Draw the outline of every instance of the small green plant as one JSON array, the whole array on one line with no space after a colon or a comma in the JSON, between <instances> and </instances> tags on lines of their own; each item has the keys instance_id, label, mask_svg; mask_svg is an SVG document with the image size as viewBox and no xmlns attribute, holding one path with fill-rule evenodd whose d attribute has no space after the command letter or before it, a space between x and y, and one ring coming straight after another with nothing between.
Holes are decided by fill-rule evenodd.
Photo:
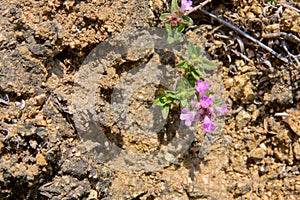
<instances>
[{"instance_id":1,"label":"small green plant","mask_svg":"<svg viewBox=\"0 0 300 200\"><path fill-rule=\"evenodd\" d=\"M179 56L180 60L176 66L179 73L177 78L175 79L172 87L166 90L160 90L160 96L155 100L154 104L162 107L162 114L165 119L168 116L170 109L181 106L182 108L180 118L181 120L185 121L185 125L189 126L196 121L201 121L203 129L208 132L212 132L215 130L216 126L213 121L218 115L225 115L228 109L226 104L222 104L220 100L214 98L214 96L210 95L209 90L210 85L209 82L205 81L205 70L214 70L218 67L214 63L201 55L201 48L189 42L187 52L183 51ZM182 33L186 27L193 24L192 19L184 15L184 11L192 9L192 1L186 0L181 0L181 7L179 7L176 0L172 0L171 13L166 13L162 15L161 19L165 20L168 34L168 43L172 44L176 41L183 41Z\"/></svg>"}]
</instances>

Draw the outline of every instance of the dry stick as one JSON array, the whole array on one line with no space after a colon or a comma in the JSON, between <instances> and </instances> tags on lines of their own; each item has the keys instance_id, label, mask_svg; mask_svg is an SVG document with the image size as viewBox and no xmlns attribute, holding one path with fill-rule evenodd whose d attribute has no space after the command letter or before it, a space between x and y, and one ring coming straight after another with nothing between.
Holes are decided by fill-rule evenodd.
<instances>
[{"instance_id":1,"label":"dry stick","mask_svg":"<svg viewBox=\"0 0 300 200\"><path fill-rule=\"evenodd\" d=\"M295 55L291 53L290 52L288 49L287 45L285 40L281 42L284 49L284 50L288 53L289 57L293 58L296 62L298 67L300 67L300 60L298 59L300 56L300 55Z\"/></svg>"},{"instance_id":2,"label":"dry stick","mask_svg":"<svg viewBox=\"0 0 300 200\"><path fill-rule=\"evenodd\" d=\"M193 12L200 9L206 5L207 4L211 2L211 0L207 0L201 3L197 6L186 12L185 15L188 15Z\"/></svg>"},{"instance_id":3,"label":"dry stick","mask_svg":"<svg viewBox=\"0 0 300 200\"><path fill-rule=\"evenodd\" d=\"M222 19L211 13L202 9L198 9L202 12L208 15L221 23L237 32L253 42L257 44L263 48L268 51L282 61L288 64L289 63L288 59L283 56L280 54L276 52L271 48L261 42L257 40L251 36L244 32L240 29ZM189 11L196 11L193 9ZM188 12L189 15L192 12Z\"/></svg>"},{"instance_id":4,"label":"dry stick","mask_svg":"<svg viewBox=\"0 0 300 200\"><path fill-rule=\"evenodd\" d=\"M286 34L288 33L282 32L277 32L273 33L264 33L262 34L262 38L270 39L273 38L282 38L290 41L295 43L299 43L300 45L300 38L299 38L296 36L290 33Z\"/></svg>"},{"instance_id":5,"label":"dry stick","mask_svg":"<svg viewBox=\"0 0 300 200\"><path fill-rule=\"evenodd\" d=\"M293 9L299 13L300 13L300 10L296 8L295 7L290 5L286 2L280 2L279 5L287 7L291 9ZM296 3L297 2L293 3L296 4Z\"/></svg>"}]
</instances>

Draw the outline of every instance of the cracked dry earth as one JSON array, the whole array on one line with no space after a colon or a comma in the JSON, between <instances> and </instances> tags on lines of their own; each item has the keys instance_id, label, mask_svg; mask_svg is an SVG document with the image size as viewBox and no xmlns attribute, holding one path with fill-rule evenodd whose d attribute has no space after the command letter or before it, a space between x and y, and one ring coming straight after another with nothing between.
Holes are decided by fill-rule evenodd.
<instances>
[{"instance_id":1,"label":"cracked dry earth","mask_svg":"<svg viewBox=\"0 0 300 200\"><path fill-rule=\"evenodd\" d=\"M188 149L180 159L166 164L160 170L145 172L130 172L113 168L98 159L82 141L74 117L78 109L74 108L72 96L76 87L75 78L81 70L86 56L98 45L121 33L141 28L162 27L162 22L158 19L161 14L169 10L170 1L160 0L101 0L73 1L69 0L31 1L2 0L0 4L0 165L0 199L142 199L146 200L175 199L300 199L300 106L299 73L300 4L295 1L277 1L275 5L262 0L242 1L212 1L203 8L232 24L284 56L290 63L283 62L258 45L199 11L190 14L195 23L185 34L199 43L213 61L218 64L224 87L224 94L230 109L221 132L209 135L198 131ZM122 132L107 120L106 133L109 139L121 147L135 152L147 152L159 147L159 135L146 143L135 133ZM103 102L97 102L97 109L109 109L111 88L119 81L128 64L116 63L105 69L97 91L103 98ZM136 94L137 98L153 90L151 84ZM146 95L143 100L148 103L154 99ZM133 108L131 119L135 117ZM195 5L202 2L195 0ZM134 61L127 62L134 66ZM176 112L171 114L176 118Z\"/></svg>"}]
</instances>

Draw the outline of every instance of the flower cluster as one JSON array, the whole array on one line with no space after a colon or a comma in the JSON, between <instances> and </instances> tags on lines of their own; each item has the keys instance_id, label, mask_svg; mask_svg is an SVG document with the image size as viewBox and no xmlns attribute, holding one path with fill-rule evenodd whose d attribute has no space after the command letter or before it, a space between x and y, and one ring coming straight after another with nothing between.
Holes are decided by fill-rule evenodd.
<instances>
[{"instance_id":1,"label":"flower cluster","mask_svg":"<svg viewBox=\"0 0 300 200\"><path fill-rule=\"evenodd\" d=\"M166 17L166 19L165 19L167 23L168 23L173 27L171 28L176 28L178 25L183 23L184 21L183 19L176 14L174 13L170 14L172 15Z\"/></svg>"},{"instance_id":2,"label":"flower cluster","mask_svg":"<svg viewBox=\"0 0 300 200\"><path fill-rule=\"evenodd\" d=\"M203 121L202 127L205 131L209 132L213 132L215 130L216 126L212 120L216 118L217 115L221 116L225 115L228 109L226 104L224 104L220 106L214 105L214 97L210 95L211 96L207 96L208 94L209 85L208 81L198 80L196 85L195 86L197 93L194 98L194 99L190 101L190 105L191 109L186 108L182 109L180 117L181 120L185 121L185 125L190 126L195 121Z\"/></svg>"}]
</instances>

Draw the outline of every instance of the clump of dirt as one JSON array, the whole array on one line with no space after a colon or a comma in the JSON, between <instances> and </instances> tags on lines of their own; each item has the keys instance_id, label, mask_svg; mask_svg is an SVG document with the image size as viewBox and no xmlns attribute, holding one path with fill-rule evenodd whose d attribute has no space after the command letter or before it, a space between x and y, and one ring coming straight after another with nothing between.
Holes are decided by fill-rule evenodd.
<instances>
[{"instance_id":1,"label":"clump of dirt","mask_svg":"<svg viewBox=\"0 0 300 200\"><path fill-rule=\"evenodd\" d=\"M262 0L246 1L212 1L203 8L237 27L282 55L288 62L284 62L265 49L200 11L195 11L191 15L196 25L188 30L187 34L197 41L209 55L219 66L219 72L222 76L226 96L230 111L226 117L222 133L212 134L203 133L199 130L186 152L177 160L167 156L162 169L145 173L127 173L107 167L106 163L98 160L87 146L83 144L75 126L72 105L72 96L77 86L74 80L84 60L94 47L113 36L126 31L162 25L158 17L169 9L170 1L159 0L83 1L61 0L41 1L9 1L5 0L0 2L0 50L1 54L0 75L0 199L7 199L213 199L300 199L300 130L299 125L300 117L299 62L300 4L293 1L278 1L272 4ZM159 135L154 137L154 143L145 143L144 138L121 131L107 118L105 124L111 134L108 139L124 148L139 152L153 152L159 145ZM106 101L98 102L99 107L94 112L107 112L100 109L110 105L110 89L119 81L123 73L135 67L123 65L125 69L116 67L123 64L119 61L116 65L105 70L107 74L97 81L99 86L94 90ZM147 94L155 88L149 85L133 95L137 99L142 98L142 103L138 105L138 101L132 101L132 113L137 112L139 106L141 116L147 115L146 109L153 100L153 96ZM195 6L203 1L194 1ZM137 118L142 123L147 123L141 118Z\"/></svg>"}]
</instances>

